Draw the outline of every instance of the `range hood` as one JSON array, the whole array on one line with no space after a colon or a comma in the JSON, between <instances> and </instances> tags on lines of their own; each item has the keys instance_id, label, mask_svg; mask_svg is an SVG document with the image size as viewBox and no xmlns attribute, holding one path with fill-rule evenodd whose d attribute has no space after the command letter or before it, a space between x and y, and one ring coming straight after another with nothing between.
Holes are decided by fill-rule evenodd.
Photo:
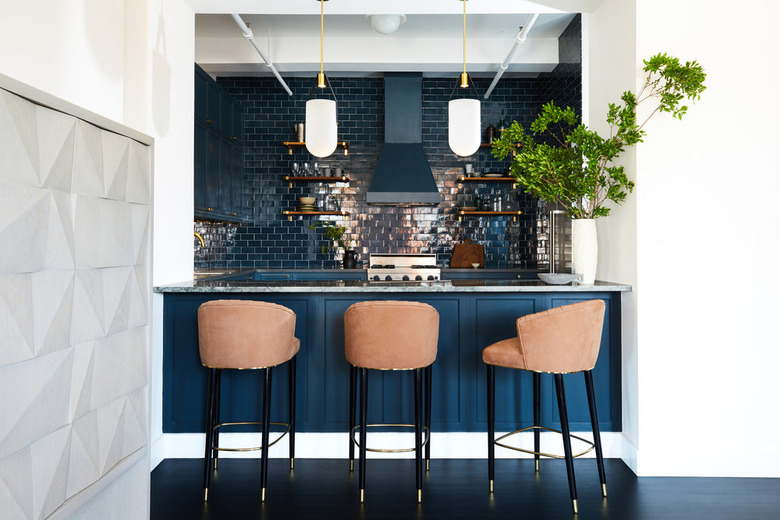
<instances>
[{"instance_id":1,"label":"range hood","mask_svg":"<svg viewBox=\"0 0 780 520\"><path fill-rule=\"evenodd\" d=\"M378 163L366 195L366 201L370 204L399 205L438 205L441 201L441 196L422 147L422 73L384 73L385 91L385 143L379 157Z\"/></svg>"}]
</instances>

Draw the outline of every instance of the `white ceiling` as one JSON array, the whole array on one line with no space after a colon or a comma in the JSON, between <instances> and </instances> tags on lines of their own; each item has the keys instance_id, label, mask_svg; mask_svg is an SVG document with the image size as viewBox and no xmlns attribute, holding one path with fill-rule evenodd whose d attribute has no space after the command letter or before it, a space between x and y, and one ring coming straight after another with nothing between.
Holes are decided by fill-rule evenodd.
<instances>
[{"instance_id":1,"label":"white ceiling","mask_svg":"<svg viewBox=\"0 0 780 520\"><path fill-rule=\"evenodd\" d=\"M371 0L327 0L324 4L324 69L329 75L363 75L386 71L412 70L438 74L456 74L463 67L462 4L459 0L396 0L391 2ZM263 54L284 75L305 75L319 69L320 47L320 2L316 0L185 0L196 13L195 36L196 62L213 75L269 75L269 71L229 14L236 11L248 23ZM602 0L550 0L534 2L525 0L469 0L466 4L467 71L474 74L491 75L495 73L511 48L520 27L525 25L533 13L541 13L507 72L518 75L532 75L551 70L557 63L557 38L573 18L573 12L586 12L598 6ZM406 14L407 20L394 35L382 35L373 31L366 17L369 13Z\"/></svg>"}]
</instances>

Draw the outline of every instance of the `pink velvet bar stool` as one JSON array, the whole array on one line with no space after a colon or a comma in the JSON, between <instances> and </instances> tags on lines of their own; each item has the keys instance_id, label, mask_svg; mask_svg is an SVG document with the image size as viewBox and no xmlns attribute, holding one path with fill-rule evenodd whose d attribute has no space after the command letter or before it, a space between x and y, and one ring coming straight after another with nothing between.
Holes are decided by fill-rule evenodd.
<instances>
[{"instance_id":1,"label":"pink velvet bar stool","mask_svg":"<svg viewBox=\"0 0 780 520\"><path fill-rule=\"evenodd\" d=\"M571 499L574 513L578 513L576 484L572 459L595 449L602 494L606 498L606 482L594 390L592 371L598 358L605 308L603 300L588 300L521 317L516 322L517 336L493 344L483 349L482 358L487 367L488 401L488 460L490 492L493 493L495 459L494 452L495 445L533 454L535 459L535 469L539 471L539 455L565 459ZM533 373L534 425L495 438L495 370L496 366L529 371ZM579 372L584 373L594 443L575 437L590 446L584 451L572 456L571 438L566 405L563 374ZM554 376L561 426L561 432L540 426L540 373L550 373ZM540 452L540 429L562 433L564 457ZM534 430L534 450L528 450L502 443L503 438L528 430Z\"/></svg>"},{"instance_id":2,"label":"pink velvet bar stool","mask_svg":"<svg viewBox=\"0 0 780 520\"><path fill-rule=\"evenodd\" d=\"M291 472L294 466L295 424L295 386L296 356L301 343L294 335L296 316L293 311L283 306L266 302L235 300L216 300L203 303L198 310L199 351L202 364L208 368L207 421L203 479L204 501L208 501L208 491L211 472L216 470L218 451L244 451L261 450L261 501L265 500L267 482L268 448L279 440L284 434L289 433L289 454ZM262 369L264 381L262 415L262 420L254 422L219 422L220 410L221 376L224 369ZM270 423L271 389L271 377L273 367L289 362L289 423ZM246 424L261 425L261 446L246 448L229 448L219 447L219 427ZM270 424L286 426L286 430L269 445Z\"/></svg>"},{"instance_id":3,"label":"pink velvet bar stool","mask_svg":"<svg viewBox=\"0 0 780 520\"><path fill-rule=\"evenodd\" d=\"M425 446L425 457L429 468L430 454L431 388L431 368L437 353L439 326L439 313L431 306L425 303L401 301L367 301L354 304L348 308L344 315L345 331L345 356L350 365L350 471L354 466L354 453L355 443L359 448L359 478L360 502L364 502L366 451L415 451L415 468L418 503L422 497L423 463L423 446ZM368 369L381 370L414 370L415 448L388 450L367 448L367 427L372 426L413 426L409 425L367 425L368 373ZM358 371L360 383L360 413L359 424L355 425L356 393ZM353 436L356 429L359 433L359 441ZM423 429L426 434L423 441Z\"/></svg>"}]
</instances>

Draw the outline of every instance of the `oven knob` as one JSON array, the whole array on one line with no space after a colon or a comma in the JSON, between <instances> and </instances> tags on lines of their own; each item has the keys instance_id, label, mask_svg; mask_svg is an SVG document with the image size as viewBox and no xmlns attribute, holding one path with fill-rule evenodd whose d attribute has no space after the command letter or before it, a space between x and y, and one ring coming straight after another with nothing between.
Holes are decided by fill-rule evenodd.
<instances>
[{"instance_id":1,"label":"oven knob","mask_svg":"<svg viewBox=\"0 0 780 520\"><path fill-rule=\"evenodd\" d=\"M408 275L404 275L402 279L404 281L409 281L409 277Z\"/></svg>"},{"instance_id":2,"label":"oven knob","mask_svg":"<svg viewBox=\"0 0 780 520\"><path fill-rule=\"evenodd\" d=\"M437 278L433 275L428 275L427 280L434 280Z\"/></svg>"},{"instance_id":3,"label":"oven knob","mask_svg":"<svg viewBox=\"0 0 780 520\"><path fill-rule=\"evenodd\" d=\"M420 281L423 279L421 275L416 275L415 280Z\"/></svg>"},{"instance_id":4,"label":"oven knob","mask_svg":"<svg viewBox=\"0 0 780 520\"><path fill-rule=\"evenodd\" d=\"M378 281L380 280L380 276L378 275L374 275L372 279L374 280L372 281Z\"/></svg>"},{"instance_id":5,"label":"oven knob","mask_svg":"<svg viewBox=\"0 0 780 520\"><path fill-rule=\"evenodd\" d=\"M385 277L385 281L392 281L392 276L390 275L386 275Z\"/></svg>"}]
</instances>

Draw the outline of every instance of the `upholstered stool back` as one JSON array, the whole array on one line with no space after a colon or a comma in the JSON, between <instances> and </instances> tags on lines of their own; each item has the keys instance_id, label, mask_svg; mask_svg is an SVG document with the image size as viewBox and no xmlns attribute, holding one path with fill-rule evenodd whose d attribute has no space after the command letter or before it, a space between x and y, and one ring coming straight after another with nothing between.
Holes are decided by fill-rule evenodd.
<instances>
[{"instance_id":1,"label":"upholstered stool back","mask_svg":"<svg viewBox=\"0 0 780 520\"><path fill-rule=\"evenodd\" d=\"M521 317L516 321L517 337L501 341L483 350L483 361L488 364L537 372L558 373L570 373L591 370L595 365L599 351L605 305L602 300L588 300Z\"/></svg>"},{"instance_id":2,"label":"upholstered stool back","mask_svg":"<svg viewBox=\"0 0 780 520\"><path fill-rule=\"evenodd\" d=\"M202 304L198 311L199 345L201 363L209 368L232 369L261 368L279 365L291 359L299 350L300 342L294 335L296 317L294 312L287 308L276 304L266 302L227 300L214 300Z\"/></svg>"},{"instance_id":3,"label":"upholstered stool back","mask_svg":"<svg viewBox=\"0 0 780 520\"><path fill-rule=\"evenodd\" d=\"M437 353L439 313L428 304L418 302L396 301L368 301L357 303L349 307L344 315L345 325L345 355L348 362L355 367L378 369L413 369L429 366L434 362Z\"/></svg>"}]
</instances>

